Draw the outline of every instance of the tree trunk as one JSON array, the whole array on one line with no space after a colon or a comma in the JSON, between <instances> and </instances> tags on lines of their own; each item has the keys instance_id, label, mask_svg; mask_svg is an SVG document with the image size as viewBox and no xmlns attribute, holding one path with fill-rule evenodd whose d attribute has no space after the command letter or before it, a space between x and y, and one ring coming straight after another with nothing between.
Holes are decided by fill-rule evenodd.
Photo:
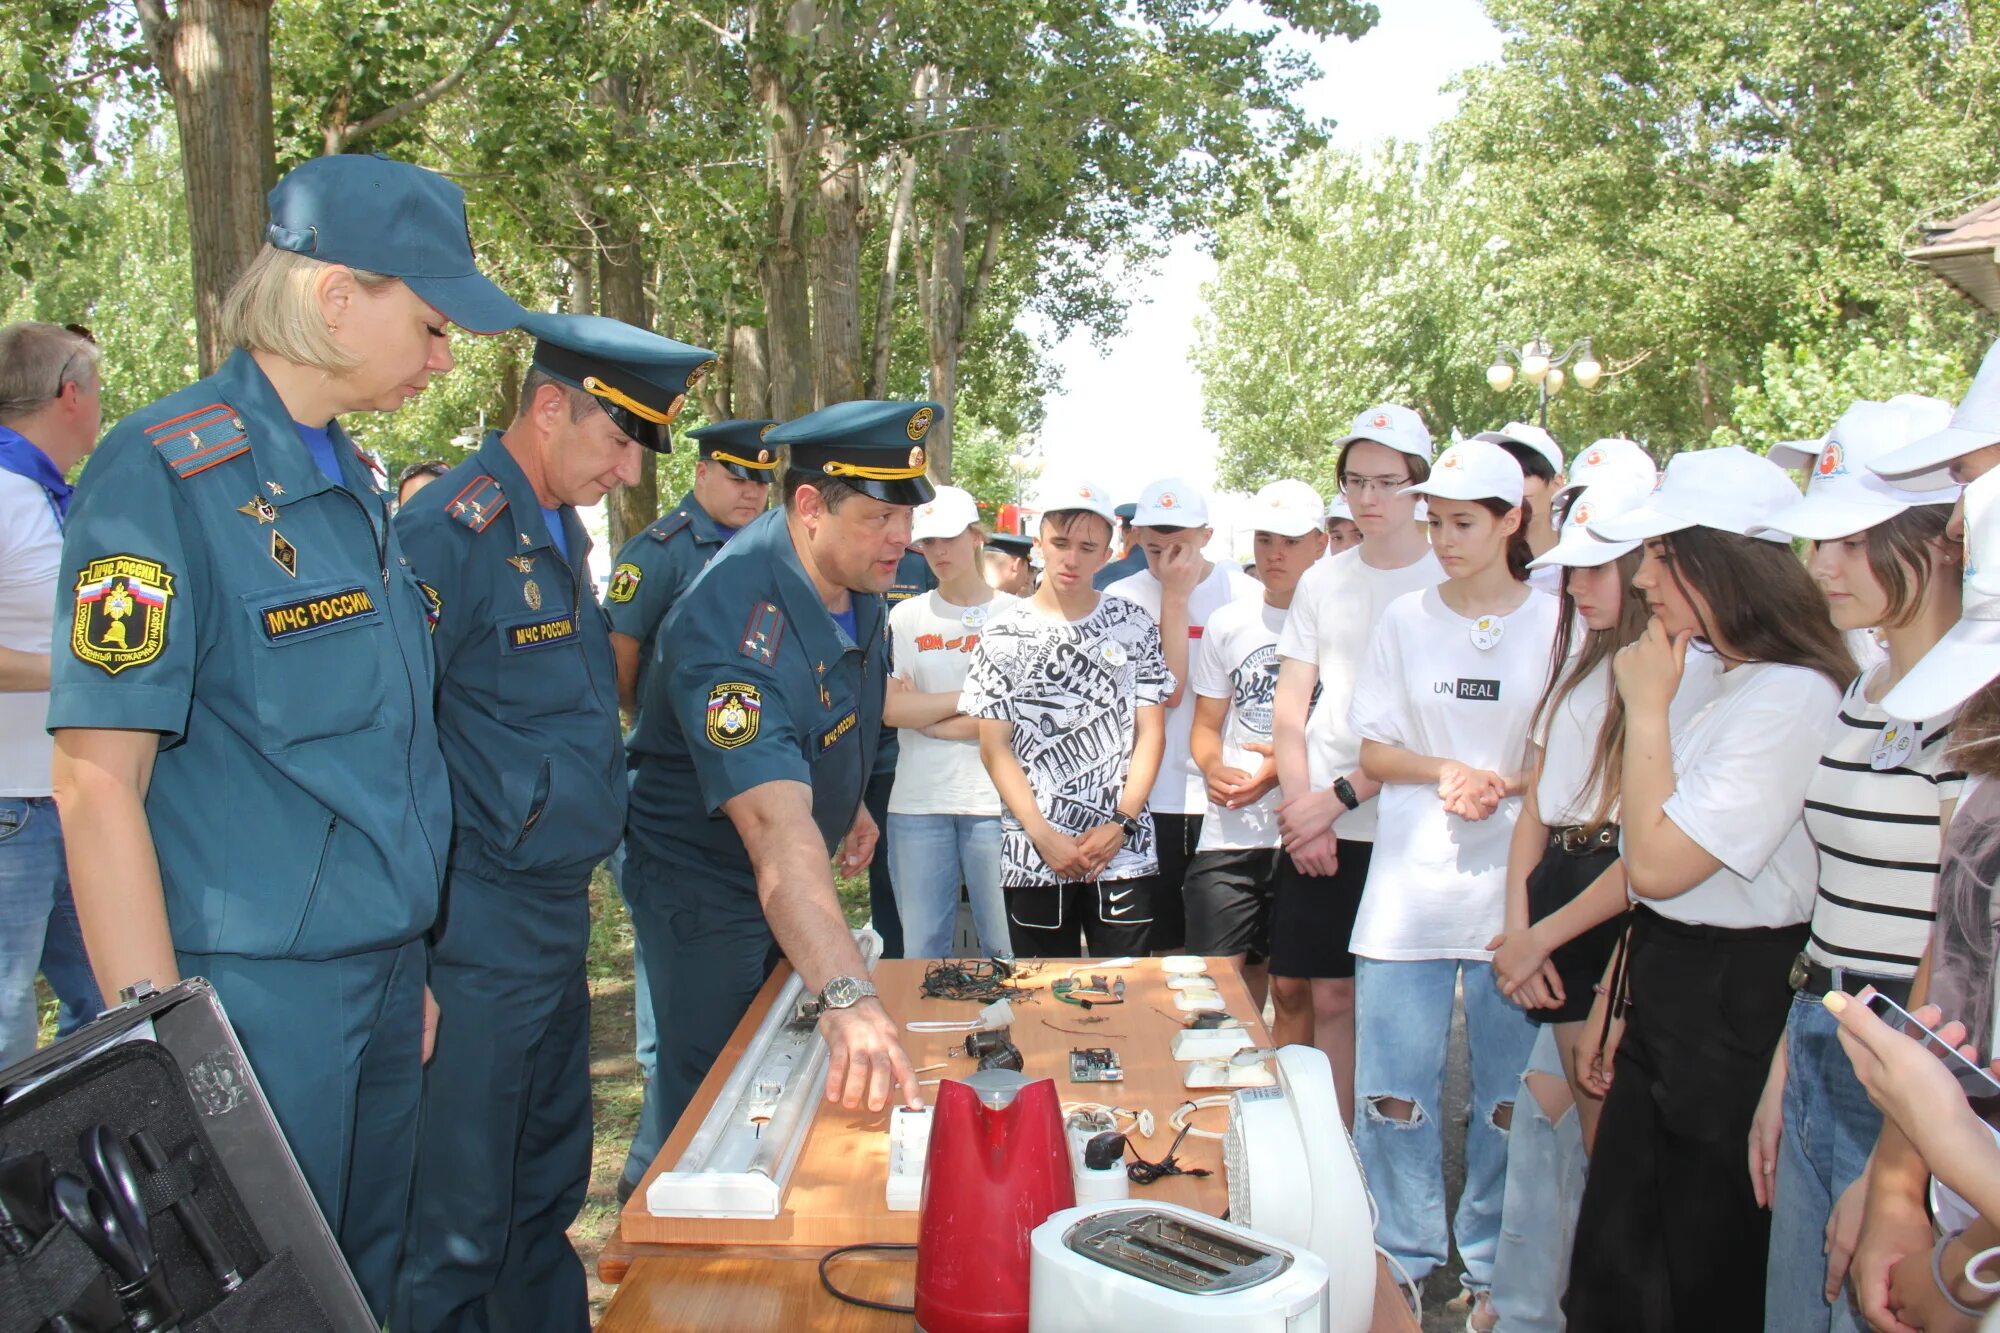
<instances>
[{"instance_id":1,"label":"tree trunk","mask_svg":"<svg viewBox=\"0 0 2000 1333\"><path fill-rule=\"evenodd\" d=\"M749 65L750 90L767 126L767 233L759 273L765 307L769 385L766 407L771 416L786 421L813 409L813 388L809 272L804 240L812 197L803 174L810 169L806 115L796 99L797 90L787 73L753 55ZM780 11L775 0L765 0L755 21L759 27L778 24L781 11L785 38L799 43L811 38L815 17L811 0L798 0Z\"/></svg>"},{"instance_id":2,"label":"tree trunk","mask_svg":"<svg viewBox=\"0 0 2000 1333\"><path fill-rule=\"evenodd\" d=\"M730 394L727 406L731 419L771 419L774 415L769 409L768 393L770 382L765 333L762 327L738 325L731 330L728 352Z\"/></svg>"},{"instance_id":3,"label":"tree trunk","mask_svg":"<svg viewBox=\"0 0 2000 1333\"><path fill-rule=\"evenodd\" d=\"M929 371L929 395L944 408L924 441L934 479L949 483L954 422L957 366L962 345L965 285L964 248L969 188L961 183L950 204L933 210L929 280L923 285Z\"/></svg>"},{"instance_id":4,"label":"tree trunk","mask_svg":"<svg viewBox=\"0 0 2000 1333\"><path fill-rule=\"evenodd\" d=\"M859 304L862 186L861 170L850 145L837 133L822 130L817 191L821 223L812 241L814 404L815 408L862 397L863 375Z\"/></svg>"},{"instance_id":5,"label":"tree trunk","mask_svg":"<svg viewBox=\"0 0 2000 1333\"><path fill-rule=\"evenodd\" d=\"M595 230L599 240L598 290L601 314L642 329L652 329L652 315L645 292L642 249L637 228L622 221L601 223ZM636 485L615 487L608 498L607 521L610 542L614 550L653 521L660 513L657 458L648 450Z\"/></svg>"},{"instance_id":6,"label":"tree trunk","mask_svg":"<svg viewBox=\"0 0 2000 1333\"><path fill-rule=\"evenodd\" d=\"M160 0L139 0L141 24L156 67L174 103L189 218L198 357L202 374L210 373L230 351L220 334L220 310L227 292L264 243L268 192L273 182L274 160L270 66L270 0L182 0L177 13L169 16Z\"/></svg>"},{"instance_id":7,"label":"tree trunk","mask_svg":"<svg viewBox=\"0 0 2000 1333\"><path fill-rule=\"evenodd\" d=\"M914 154L904 152L900 166L897 192L893 203L882 271L879 279L872 340L870 369L863 396L871 398L886 397L891 346L894 326L894 309L899 277L903 238L912 209L917 164Z\"/></svg>"}]
</instances>

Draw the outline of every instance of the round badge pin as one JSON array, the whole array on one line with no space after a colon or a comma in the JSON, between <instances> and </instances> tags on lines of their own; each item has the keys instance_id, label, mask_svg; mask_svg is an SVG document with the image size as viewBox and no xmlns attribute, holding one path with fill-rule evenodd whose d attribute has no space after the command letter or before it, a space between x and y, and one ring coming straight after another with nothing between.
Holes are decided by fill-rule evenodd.
<instances>
[{"instance_id":1,"label":"round badge pin","mask_svg":"<svg viewBox=\"0 0 2000 1333\"><path fill-rule=\"evenodd\" d=\"M1106 640L1101 649L1101 654L1106 662L1115 667L1124 665L1127 660L1126 650L1116 641Z\"/></svg>"},{"instance_id":2,"label":"round badge pin","mask_svg":"<svg viewBox=\"0 0 2000 1333\"><path fill-rule=\"evenodd\" d=\"M1493 649L1501 640L1505 631L1505 625L1501 617L1490 615L1483 615L1475 621L1469 633L1471 641L1475 647L1483 651Z\"/></svg>"},{"instance_id":3,"label":"round badge pin","mask_svg":"<svg viewBox=\"0 0 2000 1333\"><path fill-rule=\"evenodd\" d=\"M1917 741L1917 728L1913 724L1894 722L1887 725L1871 752L1870 766L1873 771L1884 771L1901 766L1913 751Z\"/></svg>"},{"instance_id":4,"label":"round badge pin","mask_svg":"<svg viewBox=\"0 0 2000 1333\"><path fill-rule=\"evenodd\" d=\"M988 617L989 607L983 604L966 608L960 618L963 625L970 629L979 629L985 624Z\"/></svg>"}]
</instances>

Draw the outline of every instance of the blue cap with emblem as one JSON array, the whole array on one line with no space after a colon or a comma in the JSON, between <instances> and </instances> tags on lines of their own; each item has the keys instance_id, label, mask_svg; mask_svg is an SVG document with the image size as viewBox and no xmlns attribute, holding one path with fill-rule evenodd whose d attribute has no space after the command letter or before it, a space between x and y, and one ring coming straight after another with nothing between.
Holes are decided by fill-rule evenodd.
<instances>
[{"instance_id":1,"label":"blue cap with emblem","mask_svg":"<svg viewBox=\"0 0 2000 1333\"><path fill-rule=\"evenodd\" d=\"M864 494L890 504L914 506L930 501L936 493L926 474L927 456L923 442L942 407L938 403L856 400L831 405L782 424L764 437L767 446L788 446L790 469L836 480Z\"/></svg>"},{"instance_id":2,"label":"blue cap with emblem","mask_svg":"<svg viewBox=\"0 0 2000 1333\"><path fill-rule=\"evenodd\" d=\"M395 277L455 323L474 333L491 334L517 327L527 312L477 270L460 187L436 172L378 155L338 154L309 160L290 172L270 191L267 239L272 246L318 260Z\"/></svg>"},{"instance_id":3,"label":"blue cap with emblem","mask_svg":"<svg viewBox=\"0 0 2000 1333\"><path fill-rule=\"evenodd\" d=\"M710 424L687 432L689 438L697 442L700 458L715 463L728 473L741 479L766 483L775 481L780 464L777 450L764 440L778 424L768 419L743 419Z\"/></svg>"},{"instance_id":4,"label":"blue cap with emblem","mask_svg":"<svg viewBox=\"0 0 2000 1333\"><path fill-rule=\"evenodd\" d=\"M684 406L687 396L717 364L714 352L685 344L613 319L589 315L525 313L520 326L538 339L532 359L536 369L591 395L623 433L650 449L664 453L671 449L670 426Z\"/></svg>"}]
</instances>

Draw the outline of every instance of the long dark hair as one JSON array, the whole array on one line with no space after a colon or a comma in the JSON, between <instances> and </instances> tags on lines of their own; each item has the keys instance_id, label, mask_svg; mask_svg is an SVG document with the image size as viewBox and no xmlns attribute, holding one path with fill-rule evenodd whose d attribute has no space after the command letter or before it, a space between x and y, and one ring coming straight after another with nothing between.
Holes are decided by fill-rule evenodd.
<instances>
[{"instance_id":1,"label":"long dark hair","mask_svg":"<svg viewBox=\"0 0 2000 1333\"><path fill-rule=\"evenodd\" d=\"M1713 623L1696 609L1698 632L1728 664L1779 663L1817 671L1843 691L1856 674L1856 665L1840 632L1833 626L1826 597L1787 544L1772 542L1696 525L1661 538L1664 569L1685 598L1706 601Z\"/></svg>"},{"instance_id":2,"label":"long dark hair","mask_svg":"<svg viewBox=\"0 0 2000 1333\"><path fill-rule=\"evenodd\" d=\"M1515 530L1508 538L1505 553L1509 573L1517 582L1526 581L1533 554L1528 535L1533 519L1532 504L1524 499L1517 505L1497 497L1483 497L1473 501L1500 519L1518 508L1521 520Z\"/></svg>"},{"instance_id":3,"label":"long dark hair","mask_svg":"<svg viewBox=\"0 0 2000 1333\"><path fill-rule=\"evenodd\" d=\"M1618 621L1606 630L1582 630L1580 646L1575 643L1581 623L1569 585L1569 570L1564 570L1557 632L1552 647L1548 681L1531 717L1529 737L1542 736L1561 705L1600 666L1608 662L1618 650L1636 641L1644 632L1649 616L1644 599L1634 594L1630 586L1643 554L1637 548L1615 559L1621 598ZM1608 688L1608 705L1595 744L1584 790L1596 792L1596 802L1586 827L1593 835L1610 823L1610 813L1618 800L1626 715L1616 686Z\"/></svg>"}]
</instances>

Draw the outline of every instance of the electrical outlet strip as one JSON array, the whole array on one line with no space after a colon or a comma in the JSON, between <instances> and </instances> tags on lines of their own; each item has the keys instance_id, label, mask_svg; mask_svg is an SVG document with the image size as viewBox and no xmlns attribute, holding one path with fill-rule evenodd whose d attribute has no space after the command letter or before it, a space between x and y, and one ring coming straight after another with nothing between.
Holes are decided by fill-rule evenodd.
<instances>
[{"instance_id":1,"label":"electrical outlet strip","mask_svg":"<svg viewBox=\"0 0 2000 1333\"><path fill-rule=\"evenodd\" d=\"M931 1107L913 1109L899 1106L892 1111L889 1128L889 1150L885 1205L891 1211L913 1212L919 1210L932 1120Z\"/></svg>"}]
</instances>

